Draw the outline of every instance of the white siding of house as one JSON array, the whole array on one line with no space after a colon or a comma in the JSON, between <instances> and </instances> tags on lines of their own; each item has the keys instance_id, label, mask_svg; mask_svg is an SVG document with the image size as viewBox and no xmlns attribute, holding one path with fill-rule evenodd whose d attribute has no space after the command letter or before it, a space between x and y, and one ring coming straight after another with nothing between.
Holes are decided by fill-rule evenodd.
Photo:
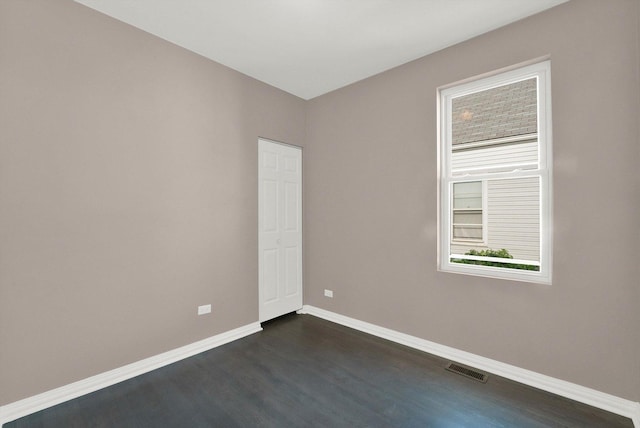
<instances>
[{"instance_id":1,"label":"white siding of house","mask_svg":"<svg viewBox=\"0 0 640 428\"><path fill-rule=\"evenodd\" d=\"M517 143L488 146L465 150L454 150L451 157L452 167L452 171L454 174L458 171L466 169L472 169L480 167L492 168L505 165L534 163L538 163L538 145L537 141L530 141Z\"/></svg>"},{"instance_id":2,"label":"white siding of house","mask_svg":"<svg viewBox=\"0 0 640 428\"><path fill-rule=\"evenodd\" d=\"M504 180L489 180L487 188L488 206L487 218L488 230L488 244L489 248L497 249L506 248L514 258L536 261L540 261L540 186L538 177L527 177L523 178Z\"/></svg>"}]
</instances>

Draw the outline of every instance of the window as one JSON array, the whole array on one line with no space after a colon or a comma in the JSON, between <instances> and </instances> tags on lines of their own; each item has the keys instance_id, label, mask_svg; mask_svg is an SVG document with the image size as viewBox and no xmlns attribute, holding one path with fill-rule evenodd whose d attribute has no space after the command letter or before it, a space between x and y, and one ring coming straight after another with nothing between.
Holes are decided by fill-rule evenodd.
<instances>
[{"instance_id":1,"label":"window","mask_svg":"<svg viewBox=\"0 0 640 428\"><path fill-rule=\"evenodd\" d=\"M475 243L484 243L484 238L483 232L485 229L483 223L483 194L481 181L475 181L473 182L457 182L453 184L452 231L452 241Z\"/></svg>"},{"instance_id":2,"label":"window","mask_svg":"<svg viewBox=\"0 0 640 428\"><path fill-rule=\"evenodd\" d=\"M440 89L440 133L439 138L440 150L439 269L443 271L543 283L551 283L551 137L550 62L545 61L464 83Z\"/></svg>"}]
</instances>

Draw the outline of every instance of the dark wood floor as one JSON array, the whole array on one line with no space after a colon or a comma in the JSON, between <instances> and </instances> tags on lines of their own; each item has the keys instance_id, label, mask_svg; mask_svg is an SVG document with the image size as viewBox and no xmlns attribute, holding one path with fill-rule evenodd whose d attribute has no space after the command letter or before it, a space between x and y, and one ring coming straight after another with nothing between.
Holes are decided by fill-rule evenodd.
<instances>
[{"instance_id":1,"label":"dark wood floor","mask_svg":"<svg viewBox=\"0 0 640 428\"><path fill-rule=\"evenodd\" d=\"M491 375L486 385L444 370L445 360L307 315L289 315L263 325L264 331L149 373L6 424L6 428L29 427L342 427L632 427L632 420Z\"/></svg>"}]
</instances>

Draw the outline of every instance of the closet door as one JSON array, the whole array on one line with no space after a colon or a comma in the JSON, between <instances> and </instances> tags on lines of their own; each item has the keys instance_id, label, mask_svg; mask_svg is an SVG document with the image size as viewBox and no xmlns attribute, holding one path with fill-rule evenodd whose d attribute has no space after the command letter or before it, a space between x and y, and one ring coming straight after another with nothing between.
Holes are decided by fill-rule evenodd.
<instances>
[{"instance_id":1,"label":"closet door","mask_svg":"<svg viewBox=\"0 0 640 428\"><path fill-rule=\"evenodd\" d=\"M272 142L260 138L258 142L259 163L259 321L263 322L281 315L301 309L302 304L302 148Z\"/></svg>"}]
</instances>

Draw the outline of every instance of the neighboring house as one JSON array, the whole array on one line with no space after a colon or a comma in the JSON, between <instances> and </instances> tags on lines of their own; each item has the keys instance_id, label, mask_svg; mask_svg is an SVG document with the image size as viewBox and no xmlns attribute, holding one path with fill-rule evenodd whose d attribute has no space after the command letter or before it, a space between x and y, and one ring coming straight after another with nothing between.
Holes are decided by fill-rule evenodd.
<instances>
[{"instance_id":1,"label":"neighboring house","mask_svg":"<svg viewBox=\"0 0 640 428\"><path fill-rule=\"evenodd\" d=\"M507 249L514 258L540 262L540 183L536 177L526 177L514 179L473 179L473 171L490 171L498 174L502 171L524 170L534 167L538 161L537 118L537 80L532 78L459 97L452 102L452 148L451 168L453 174L464 177L469 174L469 181L454 183L453 188L451 254L463 254L472 249Z\"/></svg>"}]
</instances>

